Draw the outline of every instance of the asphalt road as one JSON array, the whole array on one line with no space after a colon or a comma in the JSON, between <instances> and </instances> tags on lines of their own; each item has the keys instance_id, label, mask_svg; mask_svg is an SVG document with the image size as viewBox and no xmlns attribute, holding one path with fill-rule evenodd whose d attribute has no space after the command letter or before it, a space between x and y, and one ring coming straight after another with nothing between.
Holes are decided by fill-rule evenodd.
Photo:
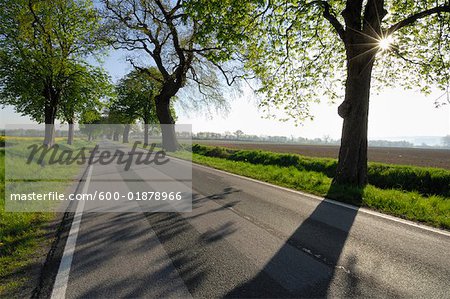
<instances>
[{"instance_id":1,"label":"asphalt road","mask_svg":"<svg viewBox=\"0 0 450 299\"><path fill-rule=\"evenodd\" d=\"M448 298L450 294L450 234L442 231L426 229L361 209L351 208L281 188L232 175L194 164L192 171L193 202L192 212L180 213L161 213L141 212L134 206L131 213L95 213L87 208L80 216L79 227L63 293L54 292L54 298L63 294L68 298L152 298L165 297L188 298L241 297L387 297ZM114 165L95 165L91 171L91 178L85 188L90 192L97 190L118 190L122 192L158 189L158 182L144 179L130 182L127 178L165 176L165 169L156 171L150 166L139 166L124 174ZM179 161L179 168L186 167L186 162Z\"/></svg>"}]
</instances>

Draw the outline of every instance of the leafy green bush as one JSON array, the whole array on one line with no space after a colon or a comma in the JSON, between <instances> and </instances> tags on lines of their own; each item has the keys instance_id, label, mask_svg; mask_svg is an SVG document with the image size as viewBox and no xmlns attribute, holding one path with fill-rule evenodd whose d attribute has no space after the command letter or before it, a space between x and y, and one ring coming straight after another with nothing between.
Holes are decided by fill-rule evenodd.
<instances>
[{"instance_id":1,"label":"leafy green bush","mask_svg":"<svg viewBox=\"0 0 450 299\"><path fill-rule=\"evenodd\" d=\"M441 195L446 197L450 197L450 171L442 169L407 166L388 165L379 163L369 163L368 174L370 184L371 184L380 188L389 188L412 191L416 191L422 194L431 195Z\"/></svg>"},{"instance_id":2,"label":"leafy green bush","mask_svg":"<svg viewBox=\"0 0 450 299\"><path fill-rule=\"evenodd\" d=\"M203 146L196 144L192 146L192 152L195 153L205 156L221 158L229 158L229 157L233 151L233 150L228 149L221 147L215 147Z\"/></svg>"},{"instance_id":3,"label":"leafy green bush","mask_svg":"<svg viewBox=\"0 0 450 299\"><path fill-rule=\"evenodd\" d=\"M424 195L438 195L446 197L450 197L450 171L442 169L395 165L391 165L379 163L369 163L368 174L369 183L374 186L385 189L393 189L418 192ZM223 158L230 160L248 162L253 164L272 165L284 167L294 167L300 170L319 172L324 174L331 179L334 176L337 165L337 159L319 158L315 158L307 157L295 154L286 154L255 150L234 150L221 147L214 147L195 144L192 148L193 153L205 156Z\"/></svg>"},{"instance_id":4,"label":"leafy green bush","mask_svg":"<svg viewBox=\"0 0 450 299\"><path fill-rule=\"evenodd\" d=\"M319 158L311 158L293 154L287 154L275 153L264 151L259 151L239 150L230 155L228 159L235 161L242 161L255 164L272 165L286 167L293 166L301 170L320 172L323 173L329 177L333 177L337 163L335 159Z\"/></svg>"}]
</instances>

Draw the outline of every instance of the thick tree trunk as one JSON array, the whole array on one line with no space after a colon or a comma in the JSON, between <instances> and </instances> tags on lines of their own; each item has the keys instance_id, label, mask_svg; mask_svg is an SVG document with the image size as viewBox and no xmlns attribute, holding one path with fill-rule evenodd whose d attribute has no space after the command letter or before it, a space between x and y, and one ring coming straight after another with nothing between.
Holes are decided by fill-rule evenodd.
<instances>
[{"instance_id":1,"label":"thick tree trunk","mask_svg":"<svg viewBox=\"0 0 450 299\"><path fill-rule=\"evenodd\" d=\"M45 129L44 146L49 147L53 146L55 142L55 130L54 125L56 117L59 100L59 93L53 88L51 84L47 84L43 91L43 95L45 99L44 112Z\"/></svg>"},{"instance_id":2,"label":"thick tree trunk","mask_svg":"<svg viewBox=\"0 0 450 299\"><path fill-rule=\"evenodd\" d=\"M56 106L49 104L47 104L44 109L45 132L44 143L43 141L44 146L49 147L53 146L55 142L55 137L54 124L56 116Z\"/></svg>"},{"instance_id":3,"label":"thick tree trunk","mask_svg":"<svg viewBox=\"0 0 450 299\"><path fill-rule=\"evenodd\" d=\"M176 151L179 147L176 137L175 130L175 122L171 114L170 107L170 97L161 95L156 96L156 111L160 124L161 124L163 148L167 151Z\"/></svg>"},{"instance_id":4,"label":"thick tree trunk","mask_svg":"<svg viewBox=\"0 0 450 299\"><path fill-rule=\"evenodd\" d=\"M129 124L125 124L123 133L123 137L122 139L123 143L129 143L129 134L131 125Z\"/></svg>"},{"instance_id":5,"label":"thick tree trunk","mask_svg":"<svg viewBox=\"0 0 450 299\"><path fill-rule=\"evenodd\" d=\"M343 125L338 164L336 174L332 184L343 184L361 187L367 184L367 151L368 143L367 139L368 121L369 102L371 78L374 56L374 51L363 54L368 49L361 49L358 51L350 51L350 56L348 53L347 73L347 77L344 102L339 106L338 111L339 115L343 118Z\"/></svg>"}]
</instances>

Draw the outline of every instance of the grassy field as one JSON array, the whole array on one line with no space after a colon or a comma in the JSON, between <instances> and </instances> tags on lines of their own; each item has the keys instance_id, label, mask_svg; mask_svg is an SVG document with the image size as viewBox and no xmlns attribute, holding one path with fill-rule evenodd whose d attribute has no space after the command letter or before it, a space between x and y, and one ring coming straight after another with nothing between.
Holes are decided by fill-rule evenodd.
<instances>
[{"instance_id":1,"label":"grassy field","mask_svg":"<svg viewBox=\"0 0 450 299\"><path fill-rule=\"evenodd\" d=\"M289 154L280 154L262 151L234 151L225 148L194 145L193 150L192 161L201 164L297 190L303 191L359 206L367 207L384 213L410 220L424 223L441 228L450 229L450 199L449 195L450 177L450 171L438 169L389 165L377 163L370 163L370 175L378 186L371 184L362 189L345 186L331 186L332 172L336 164L334 159L319 159ZM177 152L177 156L183 158L183 152ZM432 188L435 183L437 188Z\"/></svg>"},{"instance_id":2,"label":"grassy field","mask_svg":"<svg viewBox=\"0 0 450 299\"><path fill-rule=\"evenodd\" d=\"M5 212L5 149L0 147L0 178L1 182L0 187L0 298L9 298L17 296L17 290L26 286L29 281L31 273L30 268L36 261L39 254L47 254L42 252L38 254L40 248L51 243L47 236L49 223L55 219L56 214L51 212ZM18 172L25 171L30 172L37 171L43 167L34 163L29 165L25 164L24 159L16 156L23 152L25 147L30 144L37 141L33 139L29 139L18 143L19 148L8 153L8 163L11 163ZM48 167L43 173L53 172L53 176L63 175L66 177L76 175L79 170L79 165L74 167ZM52 191L63 191L72 182L67 181L65 182L59 182L52 185L46 184L45 189L52 188ZM77 140L72 148L86 146L87 142ZM43 190L32 190L38 192Z\"/></svg>"}]
</instances>

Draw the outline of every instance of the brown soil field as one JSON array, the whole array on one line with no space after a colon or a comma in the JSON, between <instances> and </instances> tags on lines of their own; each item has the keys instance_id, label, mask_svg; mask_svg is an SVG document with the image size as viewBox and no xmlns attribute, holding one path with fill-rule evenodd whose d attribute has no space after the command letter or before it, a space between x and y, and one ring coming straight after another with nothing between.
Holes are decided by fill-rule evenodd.
<instances>
[{"instance_id":1,"label":"brown soil field","mask_svg":"<svg viewBox=\"0 0 450 299\"><path fill-rule=\"evenodd\" d=\"M393 164L442 168L450 170L450 150L442 149L406 148L371 147L368 151L368 157L369 161ZM331 145L309 145L287 144L256 143L229 141L211 140L193 140L193 144L197 143L206 145L219 146L240 149L256 149L284 153L293 153L313 157L338 158L339 147Z\"/></svg>"}]
</instances>

